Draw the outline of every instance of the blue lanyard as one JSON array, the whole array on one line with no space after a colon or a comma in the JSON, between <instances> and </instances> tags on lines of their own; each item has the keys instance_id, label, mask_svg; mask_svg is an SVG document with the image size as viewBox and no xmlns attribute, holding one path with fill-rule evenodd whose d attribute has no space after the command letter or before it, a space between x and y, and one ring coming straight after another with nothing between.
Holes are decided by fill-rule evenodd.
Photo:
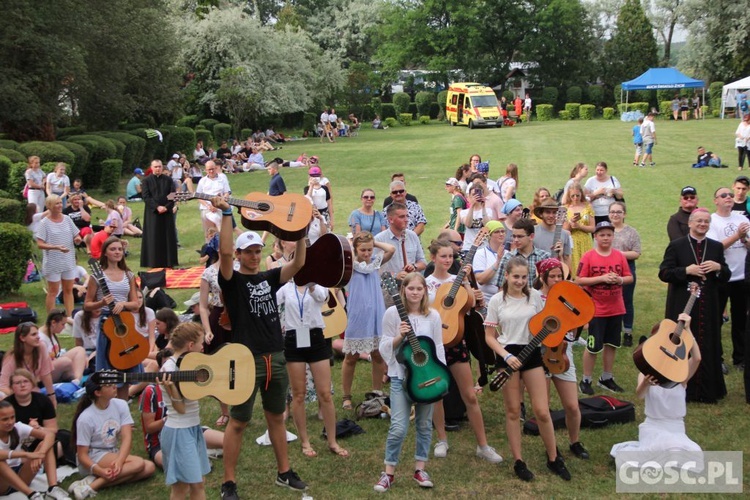
<instances>
[{"instance_id":1,"label":"blue lanyard","mask_svg":"<svg viewBox=\"0 0 750 500\"><path fill-rule=\"evenodd\" d=\"M297 287L295 285L295 292L297 299L299 309L300 319L303 324L304 324L303 314L304 312L304 301L308 289L306 287L304 292L301 298L300 298Z\"/></svg>"}]
</instances>

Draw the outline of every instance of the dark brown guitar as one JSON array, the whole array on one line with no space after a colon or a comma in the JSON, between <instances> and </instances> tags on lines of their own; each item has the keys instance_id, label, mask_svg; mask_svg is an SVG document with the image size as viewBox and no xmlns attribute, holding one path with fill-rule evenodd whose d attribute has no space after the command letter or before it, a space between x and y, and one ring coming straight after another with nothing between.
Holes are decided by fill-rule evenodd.
<instances>
[{"instance_id":1,"label":"dark brown guitar","mask_svg":"<svg viewBox=\"0 0 750 500\"><path fill-rule=\"evenodd\" d=\"M327 288L340 288L346 286L351 278L352 270L352 249L347 239L342 236L331 233L325 233L317 241L307 248L305 263L302 268L294 277L295 285L303 286L309 283L314 283Z\"/></svg>"},{"instance_id":2,"label":"dark brown guitar","mask_svg":"<svg viewBox=\"0 0 750 500\"><path fill-rule=\"evenodd\" d=\"M636 366L642 374L654 376L662 387L670 388L686 381L689 374L689 354L695 341L690 333L684 331L684 321L675 322L665 318L660 324L657 332L634 350L633 359ZM683 312L689 314L694 304L700 295L700 289L696 283L690 285L691 295Z\"/></svg>"},{"instance_id":3,"label":"dark brown guitar","mask_svg":"<svg viewBox=\"0 0 750 500\"><path fill-rule=\"evenodd\" d=\"M549 373L557 375L564 373L570 368L570 361L567 355L567 348L568 342L564 340L556 347L546 347L542 356L543 362Z\"/></svg>"},{"instance_id":4,"label":"dark brown guitar","mask_svg":"<svg viewBox=\"0 0 750 500\"><path fill-rule=\"evenodd\" d=\"M228 204L239 207L242 218L242 225L249 230L269 231L276 236L286 241L296 241L307 235L308 227L312 217L312 202L305 196L294 193L288 193L278 196L272 196L258 192L248 193L244 200L230 197L226 198ZM209 201L215 196L199 193L179 192L168 194L167 199L174 201L187 201L191 199L199 199Z\"/></svg>"},{"instance_id":5,"label":"dark brown guitar","mask_svg":"<svg viewBox=\"0 0 750 500\"><path fill-rule=\"evenodd\" d=\"M108 338L110 345L107 354L110 365L118 370L127 370L136 366L146 358L149 352L149 340L137 331L135 325L135 316L129 313L121 314L112 313L103 323L101 327L102 333ZM92 258L88 261L92 274L97 281L104 297L110 294L103 271L98 261ZM109 306L111 312L112 306Z\"/></svg>"}]
</instances>

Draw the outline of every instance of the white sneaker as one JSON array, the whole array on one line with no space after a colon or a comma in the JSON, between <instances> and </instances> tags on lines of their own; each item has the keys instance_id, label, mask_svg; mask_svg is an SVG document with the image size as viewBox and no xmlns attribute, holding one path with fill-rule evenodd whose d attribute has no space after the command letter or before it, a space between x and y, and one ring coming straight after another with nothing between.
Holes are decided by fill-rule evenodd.
<instances>
[{"instance_id":1,"label":"white sneaker","mask_svg":"<svg viewBox=\"0 0 750 500\"><path fill-rule=\"evenodd\" d=\"M449 445L447 441L438 441L434 448L434 458L444 458L447 456L447 452L449 448Z\"/></svg>"},{"instance_id":2,"label":"white sneaker","mask_svg":"<svg viewBox=\"0 0 750 500\"><path fill-rule=\"evenodd\" d=\"M50 500L70 500L70 496L66 493L64 489L59 486L55 486L50 490L45 493L45 499Z\"/></svg>"},{"instance_id":3,"label":"white sneaker","mask_svg":"<svg viewBox=\"0 0 750 500\"><path fill-rule=\"evenodd\" d=\"M73 494L76 500L81 500L95 496L98 493L89 486L97 477L93 475L89 475L82 479L74 482L69 486L68 491L69 493Z\"/></svg>"},{"instance_id":4,"label":"white sneaker","mask_svg":"<svg viewBox=\"0 0 750 500\"><path fill-rule=\"evenodd\" d=\"M476 451L476 456L485 460L491 463L502 463L503 459L495 450L493 447L489 446L483 447L477 446Z\"/></svg>"}]
</instances>

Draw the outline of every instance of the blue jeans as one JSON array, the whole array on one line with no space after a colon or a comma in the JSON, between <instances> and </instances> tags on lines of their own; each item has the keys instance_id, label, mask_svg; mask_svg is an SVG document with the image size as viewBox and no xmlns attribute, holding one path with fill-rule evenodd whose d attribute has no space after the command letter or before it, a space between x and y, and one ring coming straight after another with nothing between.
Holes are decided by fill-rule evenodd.
<instances>
[{"instance_id":1,"label":"blue jeans","mask_svg":"<svg viewBox=\"0 0 750 500\"><path fill-rule=\"evenodd\" d=\"M402 379L392 378L390 395L391 409L391 422L386 442L385 461L386 465L396 466L401 452L402 446L407 434L412 403L402 386ZM415 414L416 434L416 442L415 461L427 461L431 444L433 404L416 404Z\"/></svg>"}]
</instances>

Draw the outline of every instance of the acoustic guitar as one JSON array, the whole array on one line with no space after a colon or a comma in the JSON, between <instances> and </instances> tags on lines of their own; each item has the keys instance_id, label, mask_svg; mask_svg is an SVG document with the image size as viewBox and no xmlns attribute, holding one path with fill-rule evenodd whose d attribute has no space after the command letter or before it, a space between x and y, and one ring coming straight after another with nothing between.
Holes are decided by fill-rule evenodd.
<instances>
[{"instance_id":1,"label":"acoustic guitar","mask_svg":"<svg viewBox=\"0 0 750 500\"><path fill-rule=\"evenodd\" d=\"M314 283L327 288L340 288L346 286L351 278L352 270L352 250L348 240L344 237L333 233L325 233L306 249L306 257L304 266L295 274L294 281L296 285L303 286L309 283Z\"/></svg>"},{"instance_id":2,"label":"acoustic guitar","mask_svg":"<svg viewBox=\"0 0 750 500\"><path fill-rule=\"evenodd\" d=\"M135 325L135 316L127 311L124 315L111 313L113 305L109 305L109 309L111 314L102 324L101 328L102 332L108 339L110 344L107 357L111 366L118 370L127 370L136 366L146 358L150 350L148 339L137 331ZM102 268L96 259L90 258L89 266L104 296L110 294Z\"/></svg>"},{"instance_id":3,"label":"acoustic guitar","mask_svg":"<svg viewBox=\"0 0 750 500\"><path fill-rule=\"evenodd\" d=\"M328 294L328 298L321 311L325 325L324 334L324 338L332 338L338 336L346 330L348 318L344 307L340 302L338 298L336 289L329 289Z\"/></svg>"},{"instance_id":4,"label":"acoustic guitar","mask_svg":"<svg viewBox=\"0 0 750 500\"><path fill-rule=\"evenodd\" d=\"M561 206L557 209L555 227L553 238L552 249L561 240L563 225L566 219L567 207ZM569 266L563 262L562 254L556 254L550 249L551 254L562 263L563 279L570 280L571 274Z\"/></svg>"},{"instance_id":5,"label":"acoustic guitar","mask_svg":"<svg viewBox=\"0 0 750 500\"><path fill-rule=\"evenodd\" d=\"M464 336L465 322L465 316L469 309L469 295L463 284L466 273L463 263L472 263L477 250L489 234L486 228L482 228L477 235L462 262L460 270L452 283L443 283L436 291L433 306L440 314L443 334L443 344L447 347L452 347L460 343Z\"/></svg>"},{"instance_id":6,"label":"acoustic guitar","mask_svg":"<svg viewBox=\"0 0 750 500\"><path fill-rule=\"evenodd\" d=\"M300 194L288 193L278 196L272 196L257 192L251 192L243 199L229 197L225 198L228 204L239 207L242 218L241 223L247 230L255 230L268 231L285 241L296 241L307 235L309 225L312 218L312 202L306 197ZM168 194L167 199L178 202L196 199L210 201L214 196L201 193L177 192Z\"/></svg>"},{"instance_id":7,"label":"acoustic guitar","mask_svg":"<svg viewBox=\"0 0 750 500\"><path fill-rule=\"evenodd\" d=\"M429 404L440 400L448 393L450 381L450 373L446 365L437 357L435 343L431 338L423 336L417 336L411 326L407 311L401 300L398 284L391 273L386 272L381 275L381 285L392 298L399 314L401 321L410 325L406 338L401 344L397 354L398 361L404 364L406 372L404 386L410 399L415 402Z\"/></svg>"},{"instance_id":8,"label":"acoustic guitar","mask_svg":"<svg viewBox=\"0 0 750 500\"><path fill-rule=\"evenodd\" d=\"M568 281L562 281L555 284L549 291L545 307L529 320L529 329L534 336L516 357L524 365L528 359L541 344L550 347L558 346L562 341L566 332L584 325L594 317L595 306L590 296L580 286ZM508 366L493 378L490 384L491 391L497 391L509 380L515 370Z\"/></svg>"},{"instance_id":9,"label":"acoustic guitar","mask_svg":"<svg viewBox=\"0 0 750 500\"><path fill-rule=\"evenodd\" d=\"M669 319L665 319L660 322L657 332L636 348L633 353L633 359L636 366L641 373L654 377L662 387L671 388L687 380L689 373L689 354L695 341L692 335L684 330L685 323L683 321L675 322ZM700 287L695 283L690 283L690 297L683 312L689 314L700 295Z\"/></svg>"},{"instance_id":10,"label":"acoustic guitar","mask_svg":"<svg viewBox=\"0 0 750 500\"><path fill-rule=\"evenodd\" d=\"M242 344L234 343L226 343L211 355L195 352L185 353L177 359L178 372L126 373L111 371L99 371L90 376L98 384L109 384L151 382L163 377L164 373L169 373L183 395L192 400L197 400L210 395L225 404L234 405L242 404L250 398L255 385L255 365L254 358L250 350Z\"/></svg>"},{"instance_id":11,"label":"acoustic guitar","mask_svg":"<svg viewBox=\"0 0 750 500\"><path fill-rule=\"evenodd\" d=\"M564 340L556 347L546 347L542 355L542 359L547 371L551 374L558 375L566 372L570 367L570 361L567 355L567 350L568 342Z\"/></svg>"}]
</instances>

